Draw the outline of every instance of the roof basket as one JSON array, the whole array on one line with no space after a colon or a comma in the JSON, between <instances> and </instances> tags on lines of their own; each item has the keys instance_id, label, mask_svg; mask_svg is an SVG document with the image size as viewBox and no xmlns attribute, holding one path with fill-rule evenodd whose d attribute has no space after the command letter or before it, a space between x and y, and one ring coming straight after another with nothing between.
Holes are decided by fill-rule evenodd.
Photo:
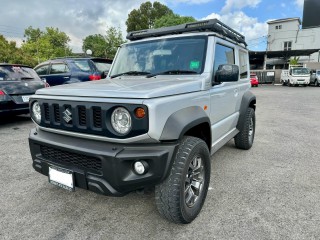
<instances>
[{"instance_id":1,"label":"roof basket","mask_svg":"<svg viewBox=\"0 0 320 240\"><path fill-rule=\"evenodd\" d=\"M133 41L138 40L146 38L163 36L168 35L185 33L190 32L200 32L211 31L219 34L232 40L238 42L236 43L247 45L245 41L245 37L220 21L216 19L207 20L190 23L183 24L174 26L155 29L150 29L128 32L126 39Z\"/></svg>"}]
</instances>

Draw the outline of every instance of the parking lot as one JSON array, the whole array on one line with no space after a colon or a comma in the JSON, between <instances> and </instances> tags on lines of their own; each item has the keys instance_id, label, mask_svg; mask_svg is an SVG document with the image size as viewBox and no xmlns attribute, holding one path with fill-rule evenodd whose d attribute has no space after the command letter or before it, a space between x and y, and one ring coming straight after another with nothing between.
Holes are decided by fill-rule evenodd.
<instances>
[{"instance_id":1,"label":"parking lot","mask_svg":"<svg viewBox=\"0 0 320 240\"><path fill-rule=\"evenodd\" d=\"M306 87L260 86L251 90L257 95L257 126L255 140L252 150L247 151L237 150L232 140L212 157L211 183L206 202L198 218L190 225L176 225L161 218L156 209L153 192L142 195L135 193L119 198L102 196L91 192L79 189L72 193L49 184L47 178L33 170L27 140L29 131L34 125L27 115L0 120L0 125L0 217L0 239L320 239L320 129L320 88Z\"/></svg>"}]
</instances>

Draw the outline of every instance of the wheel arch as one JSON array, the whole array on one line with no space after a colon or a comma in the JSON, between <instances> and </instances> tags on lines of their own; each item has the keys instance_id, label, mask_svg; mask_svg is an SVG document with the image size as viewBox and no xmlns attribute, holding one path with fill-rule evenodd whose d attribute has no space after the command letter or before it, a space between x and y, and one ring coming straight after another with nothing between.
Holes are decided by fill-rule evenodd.
<instances>
[{"instance_id":1,"label":"wheel arch","mask_svg":"<svg viewBox=\"0 0 320 240\"><path fill-rule=\"evenodd\" d=\"M242 98L239 113L239 117L237 125L237 128L240 132L242 129L245 121L246 113L246 112L249 107L254 109L255 112L256 108L256 98L254 94L252 92L248 91L246 92L245 92Z\"/></svg>"},{"instance_id":2,"label":"wheel arch","mask_svg":"<svg viewBox=\"0 0 320 240\"><path fill-rule=\"evenodd\" d=\"M211 150L211 133L210 120L208 116L202 108L198 106L191 106L193 107L188 107L180 110L174 113L168 118L166 122L159 141L165 141L178 140L183 138L183 136L190 136L197 137L205 141L208 147L209 151Z\"/></svg>"}]
</instances>

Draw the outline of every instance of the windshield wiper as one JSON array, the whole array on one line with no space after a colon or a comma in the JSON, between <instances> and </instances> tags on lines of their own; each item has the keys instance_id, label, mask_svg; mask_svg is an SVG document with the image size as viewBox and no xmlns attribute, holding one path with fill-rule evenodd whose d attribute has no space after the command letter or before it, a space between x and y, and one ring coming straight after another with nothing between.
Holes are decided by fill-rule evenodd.
<instances>
[{"instance_id":1,"label":"windshield wiper","mask_svg":"<svg viewBox=\"0 0 320 240\"><path fill-rule=\"evenodd\" d=\"M150 74L150 72L138 71L130 71L122 73L121 73L110 76L112 78L113 78L124 75L146 75Z\"/></svg>"},{"instance_id":2,"label":"windshield wiper","mask_svg":"<svg viewBox=\"0 0 320 240\"><path fill-rule=\"evenodd\" d=\"M146 78L150 78L158 75L171 75L186 74L196 74L199 72L187 70L167 70L169 71L165 71L157 73L153 73L146 76Z\"/></svg>"},{"instance_id":3,"label":"windshield wiper","mask_svg":"<svg viewBox=\"0 0 320 240\"><path fill-rule=\"evenodd\" d=\"M19 79L24 80L30 80L35 78L32 77L22 77Z\"/></svg>"}]
</instances>

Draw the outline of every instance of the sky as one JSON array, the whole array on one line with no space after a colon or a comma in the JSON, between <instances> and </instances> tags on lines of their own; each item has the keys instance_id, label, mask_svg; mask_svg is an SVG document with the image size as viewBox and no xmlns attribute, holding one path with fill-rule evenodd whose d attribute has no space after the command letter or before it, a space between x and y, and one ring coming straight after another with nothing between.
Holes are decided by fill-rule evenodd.
<instances>
[{"instance_id":1,"label":"sky","mask_svg":"<svg viewBox=\"0 0 320 240\"><path fill-rule=\"evenodd\" d=\"M120 28L125 38L126 34L126 22L129 12L139 7L145 0L27 0L0 0L1 11L0 24L0 34L4 35L7 39L16 41L19 47L24 39L24 30L30 26L43 30L47 27L54 27L66 33L71 38L70 46L74 52L82 52L82 41L86 36L94 34L105 34L106 29L111 26ZM266 49L266 37L268 29L267 21L276 19L298 17L302 19L303 5L304 0L157 0L166 5L176 13L183 16L191 16L198 20L217 18L244 35L248 44L250 50L262 51Z\"/></svg>"}]
</instances>

